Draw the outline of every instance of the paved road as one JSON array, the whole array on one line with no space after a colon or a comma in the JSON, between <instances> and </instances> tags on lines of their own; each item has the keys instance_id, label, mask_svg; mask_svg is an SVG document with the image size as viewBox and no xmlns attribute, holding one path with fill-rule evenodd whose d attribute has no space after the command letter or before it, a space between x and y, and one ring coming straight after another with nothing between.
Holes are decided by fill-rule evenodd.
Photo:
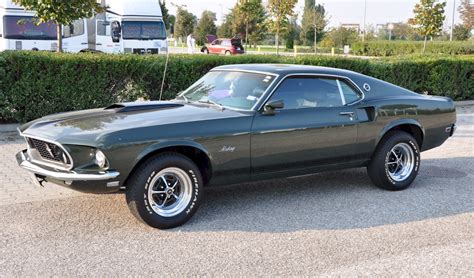
<instances>
[{"instance_id":1,"label":"paved road","mask_svg":"<svg viewBox=\"0 0 474 278\"><path fill-rule=\"evenodd\" d=\"M474 276L474 125L474 106L458 109L458 132L442 146L422 154L422 166L418 177L410 189L400 192L388 192L372 187L364 169L325 173L308 177L206 189L206 200L196 215L187 225L168 231L155 230L137 222L128 212L123 195L82 195L52 185L44 188L36 188L28 182L27 176L14 165L13 154L24 145L13 133L3 132L0 141L0 276L47 275L147 275L151 274L180 276L199 275L363 275Z\"/></svg>"}]
</instances>

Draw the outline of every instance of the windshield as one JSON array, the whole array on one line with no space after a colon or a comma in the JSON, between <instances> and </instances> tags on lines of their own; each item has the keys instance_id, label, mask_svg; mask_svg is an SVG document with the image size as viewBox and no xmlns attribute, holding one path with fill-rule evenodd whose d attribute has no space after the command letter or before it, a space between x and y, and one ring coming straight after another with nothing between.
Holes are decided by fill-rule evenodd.
<instances>
[{"instance_id":1,"label":"windshield","mask_svg":"<svg viewBox=\"0 0 474 278\"><path fill-rule=\"evenodd\" d=\"M48 22L37 25L35 24L36 18L29 16L4 16L4 34L5 38L10 39L16 39L31 40L35 39L50 40L56 40L56 25L52 22Z\"/></svg>"},{"instance_id":2,"label":"windshield","mask_svg":"<svg viewBox=\"0 0 474 278\"><path fill-rule=\"evenodd\" d=\"M211 103L231 108L238 109L250 110L259 100L275 78L276 76L264 74L243 72L223 71L211 71L199 80L179 96L184 99L191 102L198 102Z\"/></svg>"},{"instance_id":3,"label":"windshield","mask_svg":"<svg viewBox=\"0 0 474 278\"><path fill-rule=\"evenodd\" d=\"M136 21L123 21L122 24L123 39L137 39L141 40L154 39L166 39L166 35L164 23L160 21L151 22L153 21L146 21L142 22Z\"/></svg>"}]
</instances>

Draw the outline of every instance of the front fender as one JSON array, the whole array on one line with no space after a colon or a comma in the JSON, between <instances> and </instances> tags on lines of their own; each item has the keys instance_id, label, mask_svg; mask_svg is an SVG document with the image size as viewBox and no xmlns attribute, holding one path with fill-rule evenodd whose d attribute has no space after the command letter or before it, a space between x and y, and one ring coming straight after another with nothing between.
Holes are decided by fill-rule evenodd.
<instances>
[{"instance_id":1,"label":"front fender","mask_svg":"<svg viewBox=\"0 0 474 278\"><path fill-rule=\"evenodd\" d=\"M402 119L398 119L389 123L382 128L377 137L375 144L375 146L377 146L383 137L388 131L397 126L409 124L410 125L414 125L421 129L423 139L425 136L425 130L421 124L416 120L411 118L404 118Z\"/></svg>"},{"instance_id":2,"label":"front fender","mask_svg":"<svg viewBox=\"0 0 474 278\"><path fill-rule=\"evenodd\" d=\"M170 141L158 142L153 144L144 149L136 158L134 162L134 166L144 158L150 154L165 148L172 147L193 147L198 149L205 153L209 158L212 162L212 158L211 155L207 149L202 145L194 141L180 140L172 140L174 141Z\"/></svg>"}]
</instances>

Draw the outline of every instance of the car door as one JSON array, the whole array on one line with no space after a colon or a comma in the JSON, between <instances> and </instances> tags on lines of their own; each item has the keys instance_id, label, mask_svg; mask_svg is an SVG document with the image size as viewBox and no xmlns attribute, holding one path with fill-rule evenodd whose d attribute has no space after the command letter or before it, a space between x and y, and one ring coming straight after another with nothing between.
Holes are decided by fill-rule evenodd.
<instances>
[{"instance_id":1,"label":"car door","mask_svg":"<svg viewBox=\"0 0 474 278\"><path fill-rule=\"evenodd\" d=\"M79 52L88 48L87 28L86 23L84 19L79 19L66 26L63 26L63 50L66 52L71 52L75 53Z\"/></svg>"},{"instance_id":2,"label":"car door","mask_svg":"<svg viewBox=\"0 0 474 278\"><path fill-rule=\"evenodd\" d=\"M114 51L114 45L112 42L110 34L111 30L110 26L110 22L106 22L102 20L97 20L96 23L96 50L101 52L108 53L113 53Z\"/></svg>"},{"instance_id":3,"label":"car door","mask_svg":"<svg viewBox=\"0 0 474 278\"><path fill-rule=\"evenodd\" d=\"M213 41L211 45L209 47L209 53L217 54L220 53L221 42L222 41L218 39L214 41Z\"/></svg>"},{"instance_id":4,"label":"car door","mask_svg":"<svg viewBox=\"0 0 474 278\"><path fill-rule=\"evenodd\" d=\"M346 80L330 77L301 75L303 76L291 76L284 79L266 103L282 99L285 108L275 110L274 113L267 113L262 110L256 113L252 127L251 150L252 176L255 177L269 173L291 171L295 173L326 165L348 162L353 159L355 145L357 138L357 126L358 120L355 108L347 104L345 100L346 96L343 91L343 86L351 86ZM361 96L354 92L355 96L351 96L351 102L357 101Z\"/></svg>"}]
</instances>

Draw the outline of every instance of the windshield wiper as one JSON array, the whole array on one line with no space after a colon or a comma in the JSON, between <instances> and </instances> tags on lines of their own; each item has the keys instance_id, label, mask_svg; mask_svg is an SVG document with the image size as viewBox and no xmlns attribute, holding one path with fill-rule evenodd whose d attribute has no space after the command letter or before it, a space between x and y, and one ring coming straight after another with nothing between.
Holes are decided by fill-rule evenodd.
<instances>
[{"instance_id":1,"label":"windshield wiper","mask_svg":"<svg viewBox=\"0 0 474 278\"><path fill-rule=\"evenodd\" d=\"M176 98L183 98L186 103L189 103L189 101L187 97L183 95L180 95Z\"/></svg>"},{"instance_id":2,"label":"windshield wiper","mask_svg":"<svg viewBox=\"0 0 474 278\"><path fill-rule=\"evenodd\" d=\"M220 108L223 110L226 108L222 105L216 102L209 99L205 100L207 101L201 100L196 101L200 103L211 104Z\"/></svg>"}]
</instances>

